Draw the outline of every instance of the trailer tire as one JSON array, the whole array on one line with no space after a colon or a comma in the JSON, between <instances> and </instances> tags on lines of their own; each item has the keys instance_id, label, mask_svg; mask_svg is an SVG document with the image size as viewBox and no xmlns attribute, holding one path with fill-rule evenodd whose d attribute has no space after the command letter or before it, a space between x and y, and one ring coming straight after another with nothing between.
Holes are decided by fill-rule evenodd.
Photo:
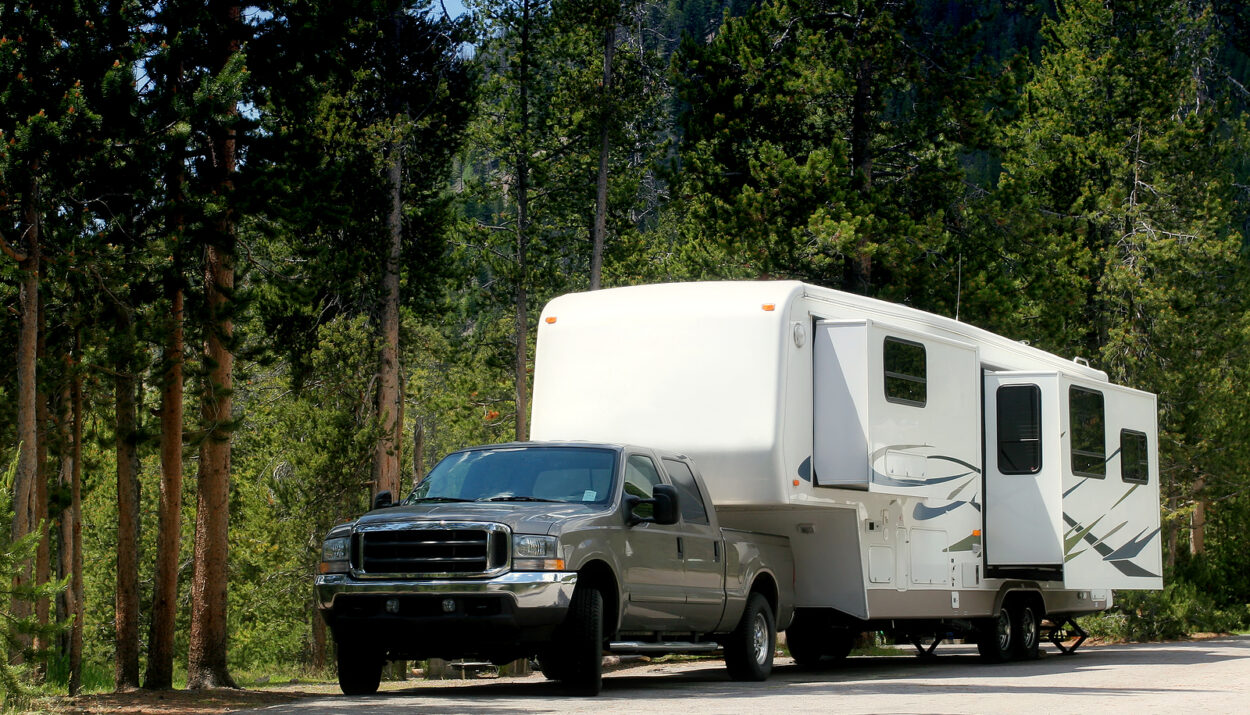
<instances>
[{"instance_id":1,"label":"trailer tire","mask_svg":"<svg viewBox=\"0 0 1250 715\"><path fill-rule=\"evenodd\" d=\"M1014 657L1021 660L1031 660L1039 658L1040 630L1040 616L1031 603L1021 601L1016 603L1011 610L1012 618L1012 640Z\"/></svg>"},{"instance_id":2,"label":"trailer tire","mask_svg":"<svg viewBox=\"0 0 1250 715\"><path fill-rule=\"evenodd\" d=\"M724 645L726 666L732 679L739 681L762 681L767 679L771 672L776 644L776 630L775 621L769 601L757 592L752 592L748 597L742 618Z\"/></svg>"},{"instance_id":3,"label":"trailer tire","mask_svg":"<svg viewBox=\"0 0 1250 715\"><path fill-rule=\"evenodd\" d=\"M785 631L787 647L791 656L797 665L804 668L812 668L819 664L824 655L823 647L820 637L822 629L815 628L798 623L796 618L796 623Z\"/></svg>"},{"instance_id":4,"label":"trailer tire","mask_svg":"<svg viewBox=\"0 0 1250 715\"><path fill-rule=\"evenodd\" d=\"M362 644L349 641L337 644L337 656L338 678L341 691L346 695L369 695L377 692L380 684L381 674L385 661L381 653Z\"/></svg>"},{"instance_id":5,"label":"trailer tire","mask_svg":"<svg viewBox=\"0 0 1250 715\"><path fill-rule=\"evenodd\" d=\"M603 596L597 588L588 587L575 590L570 606L568 616L556 645L560 653L551 664L555 665L555 676L566 684L570 693L577 695L594 696L601 692L602 684L603 637Z\"/></svg>"},{"instance_id":6,"label":"trailer tire","mask_svg":"<svg viewBox=\"0 0 1250 715\"><path fill-rule=\"evenodd\" d=\"M1000 606L996 616L988 619L981 619L978 624L977 643L979 654L984 661L990 663L1000 663L1011 659L1014 649L1015 636L1014 619L1005 604Z\"/></svg>"}]
</instances>

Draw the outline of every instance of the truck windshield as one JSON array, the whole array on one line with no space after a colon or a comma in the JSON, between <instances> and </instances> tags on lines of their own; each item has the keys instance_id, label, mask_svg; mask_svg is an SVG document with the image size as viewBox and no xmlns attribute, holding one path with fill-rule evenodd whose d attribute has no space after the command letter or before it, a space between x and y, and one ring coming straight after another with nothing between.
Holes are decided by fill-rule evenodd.
<instances>
[{"instance_id":1,"label":"truck windshield","mask_svg":"<svg viewBox=\"0 0 1250 715\"><path fill-rule=\"evenodd\" d=\"M543 501L602 505L609 502L616 459L613 450L575 447L502 447L454 453L443 459L411 493L404 503L463 501Z\"/></svg>"}]
</instances>

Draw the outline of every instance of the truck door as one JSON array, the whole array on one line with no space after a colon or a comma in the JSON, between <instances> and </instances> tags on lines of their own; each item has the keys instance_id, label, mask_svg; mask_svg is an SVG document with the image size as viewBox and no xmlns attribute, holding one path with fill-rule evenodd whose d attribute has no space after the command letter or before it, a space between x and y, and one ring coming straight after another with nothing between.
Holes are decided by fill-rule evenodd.
<instances>
[{"instance_id":1,"label":"truck door","mask_svg":"<svg viewBox=\"0 0 1250 715\"><path fill-rule=\"evenodd\" d=\"M679 524L681 533L680 542L685 575L686 621L692 632L711 632L720 621L724 605L725 556L721 553L722 541L719 529L711 526L706 498L701 492L689 466L682 461L664 458L663 465L678 493L681 520Z\"/></svg>"},{"instance_id":2,"label":"truck door","mask_svg":"<svg viewBox=\"0 0 1250 715\"><path fill-rule=\"evenodd\" d=\"M675 622L685 616L684 564L679 550L683 535L678 524L666 526L653 523L642 523L625 530L623 552L621 556L626 595L623 606L621 631L673 630ZM638 453L629 455L626 462L623 488L626 495L651 498L654 486L663 482L652 458ZM642 505L638 513L643 516L649 516L650 505Z\"/></svg>"},{"instance_id":3,"label":"truck door","mask_svg":"<svg viewBox=\"0 0 1250 715\"><path fill-rule=\"evenodd\" d=\"M988 569L1059 569L1064 564L1061 507L1062 466L1059 452L1060 426L1058 395L1058 375L1054 373L986 372L984 378L984 421L985 447L984 534L985 562Z\"/></svg>"}]
</instances>

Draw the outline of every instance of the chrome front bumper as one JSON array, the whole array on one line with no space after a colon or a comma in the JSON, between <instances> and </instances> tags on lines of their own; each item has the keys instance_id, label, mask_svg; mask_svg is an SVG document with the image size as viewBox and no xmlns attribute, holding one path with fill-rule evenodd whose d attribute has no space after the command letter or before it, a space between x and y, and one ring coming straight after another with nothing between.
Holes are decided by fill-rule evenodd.
<instances>
[{"instance_id":1,"label":"chrome front bumper","mask_svg":"<svg viewBox=\"0 0 1250 715\"><path fill-rule=\"evenodd\" d=\"M514 600L518 613L534 610L568 609L578 575L572 572L510 572L494 578L481 580L356 580L345 574L327 574L315 576L315 584L319 607L325 610L332 610L339 595L402 596L425 594L451 596L507 595Z\"/></svg>"}]
</instances>

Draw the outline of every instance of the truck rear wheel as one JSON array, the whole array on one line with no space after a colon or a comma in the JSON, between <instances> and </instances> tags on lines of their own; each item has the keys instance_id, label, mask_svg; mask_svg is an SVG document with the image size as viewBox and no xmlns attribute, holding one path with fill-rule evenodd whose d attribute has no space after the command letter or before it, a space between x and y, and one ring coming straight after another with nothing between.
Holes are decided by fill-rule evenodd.
<instances>
[{"instance_id":1,"label":"truck rear wheel","mask_svg":"<svg viewBox=\"0 0 1250 715\"><path fill-rule=\"evenodd\" d=\"M984 661L992 663L999 663L1011 659L1014 649L1014 627L1012 617L1005 603L999 609L995 617L982 620L978 625L977 644L979 653Z\"/></svg>"},{"instance_id":2,"label":"truck rear wheel","mask_svg":"<svg viewBox=\"0 0 1250 715\"><path fill-rule=\"evenodd\" d=\"M772 666L776 641L776 630L774 617L768 601L759 593L753 591L748 598L745 610L737 627L730 635L724 646L727 669L734 680L745 681L763 681L770 675Z\"/></svg>"},{"instance_id":3,"label":"truck rear wheel","mask_svg":"<svg viewBox=\"0 0 1250 715\"><path fill-rule=\"evenodd\" d=\"M603 635L603 596L596 588L577 588L571 601L567 620L562 628L556 645L560 652L557 656L549 650L545 659L553 668L553 675L565 683L573 694L593 696L600 693L602 685ZM545 676L549 666L544 661L543 668Z\"/></svg>"},{"instance_id":4,"label":"truck rear wheel","mask_svg":"<svg viewBox=\"0 0 1250 715\"><path fill-rule=\"evenodd\" d=\"M382 669L385 661L380 652L361 644L350 642L337 643L337 655L338 677L341 691L347 695L366 695L376 693L379 687Z\"/></svg>"}]
</instances>

